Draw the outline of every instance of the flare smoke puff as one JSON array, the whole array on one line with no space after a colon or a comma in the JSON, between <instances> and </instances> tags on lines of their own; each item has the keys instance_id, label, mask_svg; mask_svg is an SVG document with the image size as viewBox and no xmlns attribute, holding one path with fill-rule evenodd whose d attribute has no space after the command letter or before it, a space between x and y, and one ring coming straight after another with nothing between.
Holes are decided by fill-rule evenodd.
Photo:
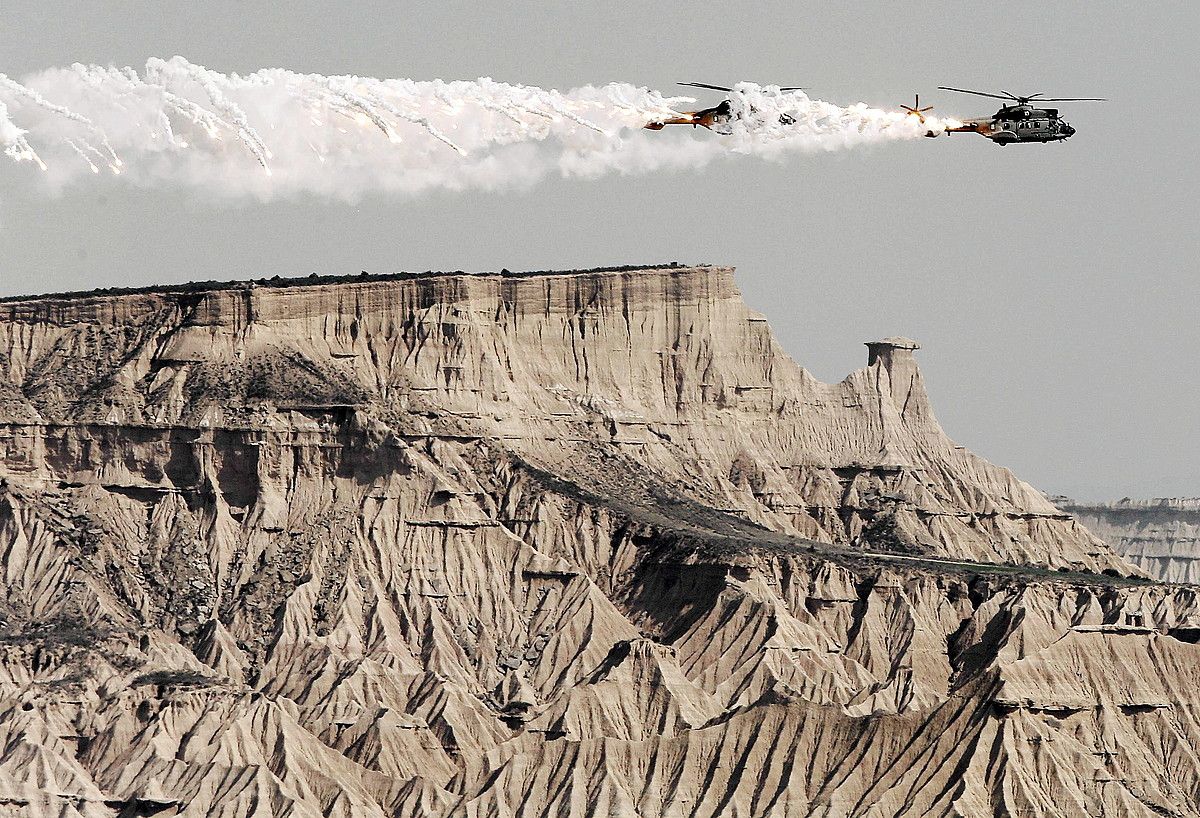
<instances>
[{"instance_id":1,"label":"flare smoke puff","mask_svg":"<svg viewBox=\"0 0 1200 818\"><path fill-rule=\"evenodd\" d=\"M0 101L0 144L4 149L7 155L19 161L29 158L30 147L24 137L25 131L19 128L9 119L7 106Z\"/></svg>"},{"instance_id":2,"label":"flare smoke puff","mask_svg":"<svg viewBox=\"0 0 1200 818\"><path fill-rule=\"evenodd\" d=\"M644 173L664 168L697 168L729 153L777 157L796 151L833 150L867 143L916 138L946 125L860 105L843 107L747 82L737 86L729 99L735 116L725 136L684 130L653 134L642 130L643 125L676 115L695 100L619 83L562 92L489 80L447 82L299 74L281 69L264 69L246 76L222 74L177 58L149 60L142 71L83 64L43 71L17 82L0 73L0 148L13 160L35 162L58 187L101 171L125 174L136 183L185 185L220 195L269 197L310 193L352 200L371 192L415 194L427 190L527 186L550 174L591 177L605 173Z\"/></svg>"}]
</instances>

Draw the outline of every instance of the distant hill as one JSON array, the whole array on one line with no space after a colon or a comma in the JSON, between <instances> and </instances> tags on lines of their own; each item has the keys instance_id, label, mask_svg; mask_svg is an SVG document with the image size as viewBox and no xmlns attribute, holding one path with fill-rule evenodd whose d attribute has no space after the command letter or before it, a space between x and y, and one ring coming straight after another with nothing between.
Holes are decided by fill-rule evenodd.
<instances>
[{"instance_id":1,"label":"distant hill","mask_svg":"<svg viewBox=\"0 0 1200 818\"><path fill-rule=\"evenodd\" d=\"M1153 576L1166 581L1193 583L1200 582L1200 498L1157 498L1149 500L1125 499L1109 503L1080 504L1067 500L1058 507L1074 515L1095 534L1104 540L1118 553Z\"/></svg>"}]
</instances>

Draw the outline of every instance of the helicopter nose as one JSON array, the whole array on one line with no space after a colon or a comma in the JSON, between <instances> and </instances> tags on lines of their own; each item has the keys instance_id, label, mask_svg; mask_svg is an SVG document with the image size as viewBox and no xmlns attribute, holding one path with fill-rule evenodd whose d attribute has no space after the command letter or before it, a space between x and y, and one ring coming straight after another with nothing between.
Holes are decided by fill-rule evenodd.
<instances>
[{"instance_id":1,"label":"helicopter nose","mask_svg":"<svg viewBox=\"0 0 1200 818\"><path fill-rule=\"evenodd\" d=\"M1069 125L1064 123L1063 130L1064 134L1068 137L1072 136L1076 133L1076 129Z\"/></svg>"}]
</instances>

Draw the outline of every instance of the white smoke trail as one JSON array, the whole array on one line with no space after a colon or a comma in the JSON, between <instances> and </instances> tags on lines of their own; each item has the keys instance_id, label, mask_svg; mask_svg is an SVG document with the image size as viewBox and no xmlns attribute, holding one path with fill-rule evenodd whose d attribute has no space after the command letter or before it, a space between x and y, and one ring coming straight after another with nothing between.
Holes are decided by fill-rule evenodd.
<instances>
[{"instance_id":1,"label":"white smoke trail","mask_svg":"<svg viewBox=\"0 0 1200 818\"><path fill-rule=\"evenodd\" d=\"M634 174L665 168L698 168L723 155L746 154L777 158L793 153L916 138L958 124L952 120L925 119L858 105L843 107L772 87L741 83L728 97L731 117L714 134L686 127L646 132L644 125L677 115L695 101L621 83L562 92L493 81L453 82L310 75L268 68L247 76L222 74L177 58L149 60L142 71L80 64L41 72L17 82L0 73L0 147L10 159L37 164L57 187L107 168L143 185L180 184L223 195L269 197L311 193L352 200L371 192L415 193L427 190L527 186L550 174L591 177L607 173Z\"/></svg>"},{"instance_id":2,"label":"white smoke trail","mask_svg":"<svg viewBox=\"0 0 1200 818\"><path fill-rule=\"evenodd\" d=\"M3 146L5 154L16 161L31 161L40 166L44 171L47 167L30 145L25 137L26 131L16 126L9 117L7 106L0 100L0 146Z\"/></svg>"},{"instance_id":3,"label":"white smoke trail","mask_svg":"<svg viewBox=\"0 0 1200 818\"><path fill-rule=\"evenodd\" d=\"M33 89L11 80L7 75L0 73L0 93L7 92L16 97L30 102L34 105L67 122L75 123L100 141L108 151L114 172L121 164L121 160L117 156L103 133L86 117L66 107L52 102ZM82 140L85 146L91 149L91 143Z\"/></svg>"}]
</instances>

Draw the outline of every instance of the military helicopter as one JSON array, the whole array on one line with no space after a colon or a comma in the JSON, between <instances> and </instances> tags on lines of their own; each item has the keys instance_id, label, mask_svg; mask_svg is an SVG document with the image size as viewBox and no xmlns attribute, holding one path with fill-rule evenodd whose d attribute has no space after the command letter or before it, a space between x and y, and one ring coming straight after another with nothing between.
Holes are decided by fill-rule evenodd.
<instances>
[{"instance_id":1,"label":"military helicopter","mask_svg":"<svg viewBox=\"0 0 1200 818\"><path fill-rule=\"evenodd\" d=\"M1004 90L999 94L943 86L939 86L940 90L957 92L1004 100L1005 104L991 117L964 120L961 126L946 128L947 132L977 133L1002 146L1012 143L1042 143L1064 140L1075 134L1077 130L1060 117L1058 109L1036 107L1045 102L1082 101L1105 101L1101 98L1046 98L1040 93L1023 97ZM924 121L923 114L926 109L913 110L905 107ZM926 136L937 136L931 130Z\"/></svg>"},{"instance_id":2,"label":"military helicopter","mask_svg":"<svg viewBox=\"0 0 1200 818\"><path fill-rule=\"evenodd\" d=\"M733 132L730 123L736 118L740 118L741 113L735 113L732 102L728 98L717 105L691 112L684 112L681 116L648 123L642 127L652 130L661 130L667 125L684 125L701 126L722 134L729 134ZM696 82L682 82L677 85L722 91L732 93L732 88ZM785 113L779 116L779 124L790 125L795 123L795 119ZM782 92L805 90L800 87L782 87L778 90ZM758 112L751 106L748 111L752 115Z\"/></svg>"},{"instance_id":3,"label":"military helicopter","mask_svg":"<svg viewBox=\"0 0 1200 818\"><path fill-rule=\"evenodd\" d=\"M933 106L921 107L920 105L919 94L914 94L914 106L908 106L902 105L899 107L910 114L908 115L916 116L921 125L925 123L925 113L933 110Z\"/></svg>"}]
</instances>

